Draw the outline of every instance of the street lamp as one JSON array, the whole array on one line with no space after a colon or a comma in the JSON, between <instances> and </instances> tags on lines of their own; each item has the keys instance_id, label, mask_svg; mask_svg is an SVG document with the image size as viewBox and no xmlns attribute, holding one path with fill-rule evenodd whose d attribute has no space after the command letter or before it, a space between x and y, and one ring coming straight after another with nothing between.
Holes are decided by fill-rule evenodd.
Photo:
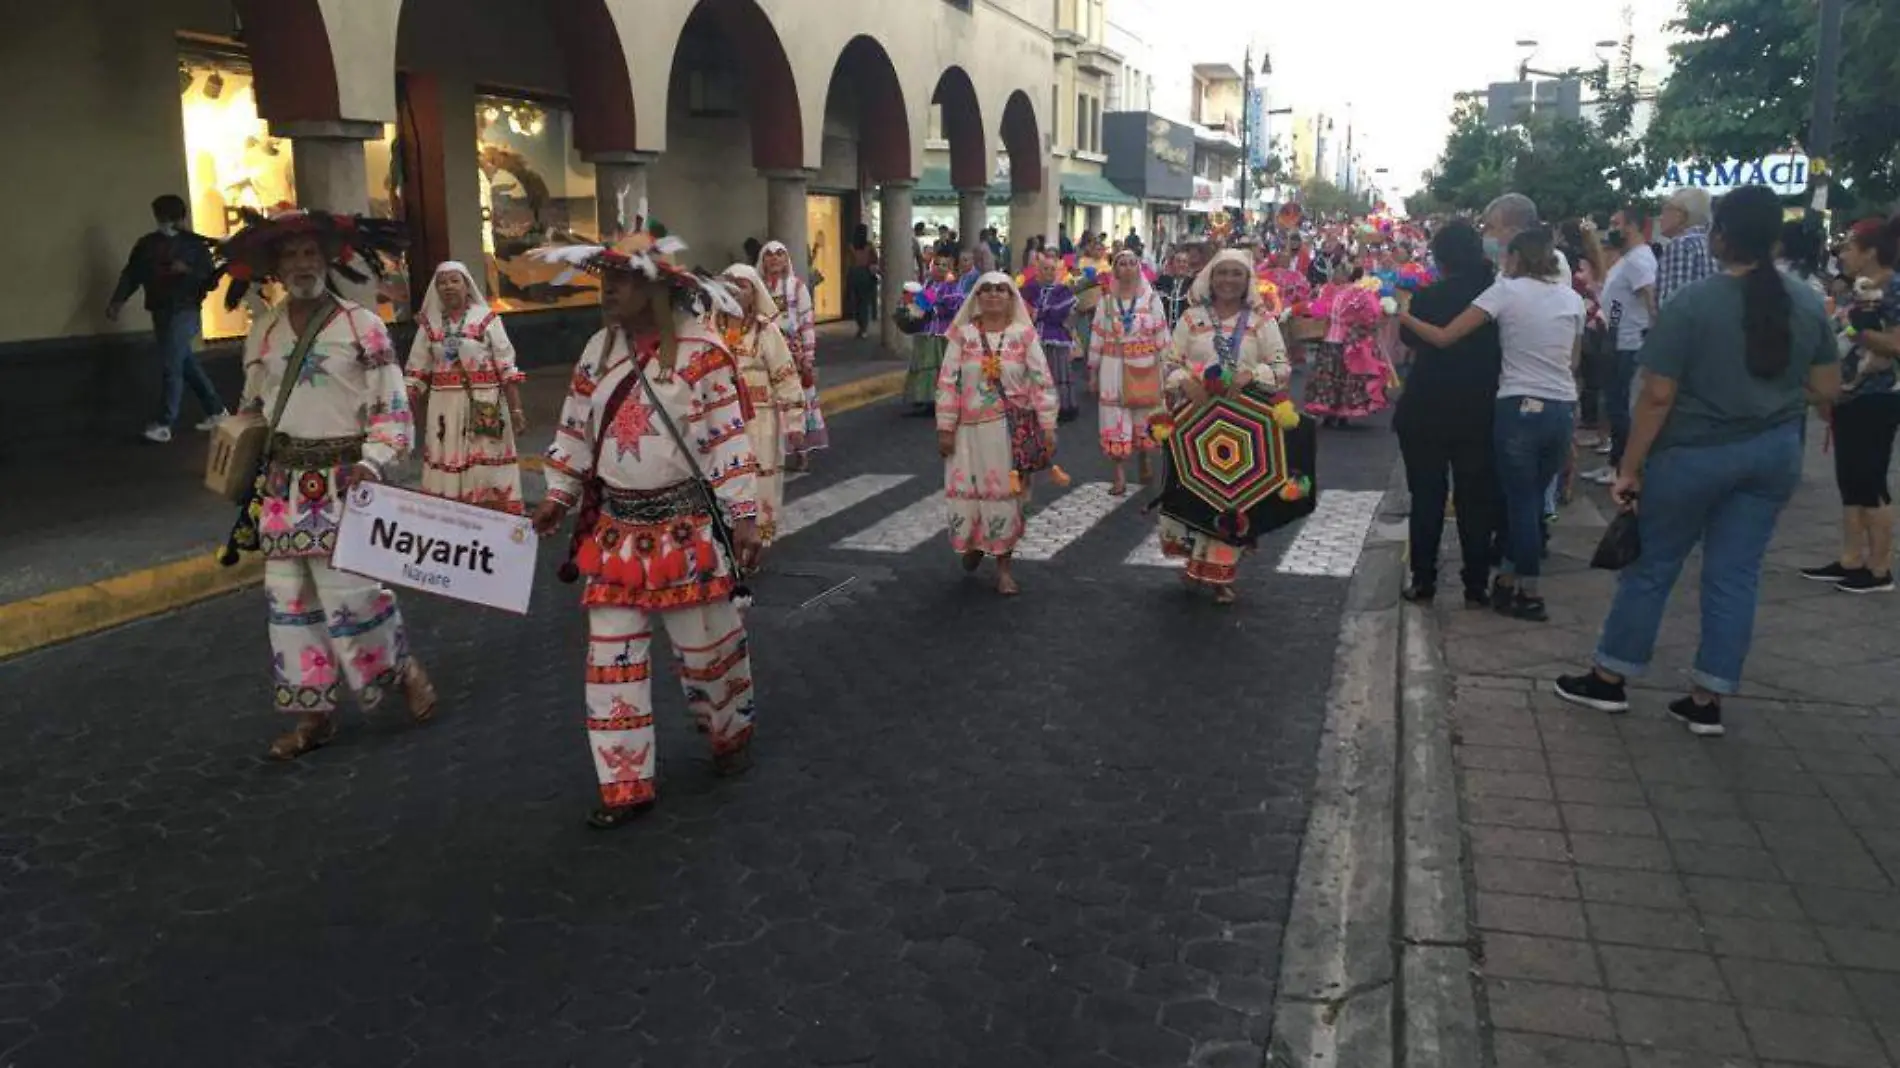
<instances>
[{"instance_id":1,"label":"street lamp","mask_svg":"<svg viewBox=\"0 0 1900 1068\"><path fill-rule=\"evenodd\" d=\"M1529 63L1536 57L1539 41L1532 39L1522 39L1515 42L1516 47L1523 50L1527 50L1520 62L1518 81L1523 82L1529 81Z\"/></svg>"}]
</instances>

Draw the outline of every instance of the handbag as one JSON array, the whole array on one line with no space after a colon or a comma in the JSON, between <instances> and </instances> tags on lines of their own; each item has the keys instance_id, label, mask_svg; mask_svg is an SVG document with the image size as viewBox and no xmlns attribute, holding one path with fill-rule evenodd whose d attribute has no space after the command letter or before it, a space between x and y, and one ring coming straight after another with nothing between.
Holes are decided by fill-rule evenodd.
<instances>
[{"instance_id":1,"label":"handbag","mask_svg":"<svg viewBox=\"0 0 1900 1068\"><path fill-rule=\"evenodd\" d=\"M1125 409L1140 409L1159 408L1162 404L1163 383L1158 353L1153 363L1140 367L1130 364L1123 347L1119 406ZM1117 341L1118 346L1124 346L1133 323L1133 308L1121 308L1118 299L1118 316L1122 329Z\"/></svg>"},{"instance_id":2,"label":"handbag","mask_svg":"<svg viewBox=\"0 0 1900 1068\"><path fill-rule=\"evenodd\" d=\"M507 422L501 401L485 401L478 398L472 376L465 361L459 358L459 345L447 348L450 359L459 372L469 399L469 411L465 431L471 436L490 439L503 439L507 431Z\"/></svg>"},{"instance_id":3,"label":"handbag","mask_svg":"<svg viewBox=\"0 0 1900 1068\"><path fill-rule=\"evenodd\" d=\"M1014 471L1026 474L1048 470L1054 463L1053 451L1048 448L1040 424L1038 413L1031 407L1010 400L1002 384L999 359L996 373L992 376L986 366L994 356L987 334L978 327L977 331L985 353L985 375L1002 399Z\"/></svg>"},{"instance_id":4,"label":"handbag","mask_svg":"<svg viewBox=\"0 0 1900 1068\"><path fill-rule=\"evenodd\" d=\"M1614 571L1622 569L1637 561L1641 553L1641 540L1638 520L1635 511L1623 510L1612 520L1599 542L1592 557L1590 567L1597 569Z\"/></svg>"},{"instance_id":5,"label":"handbag","mask_svg":"<svg viewBox=\"0 0 1900 1068\"><path fill-rule=\"evenodd\" d=\"M233 497L239 509L225 546L216 557L222 566L235 566L242 552L255 551L261 547L261 538L258 526L276 428L299 381L316 339L341 312L341 306L334 300L329 300L325 309L315 314L298 338L289 357L267 422L250 422L240 427L234 440L221 433L213 441L213 463L217 463L219 446L228 445L229 451L225 458L228 471L251 470L252 476Z\"/></svg>"}]
</instances>

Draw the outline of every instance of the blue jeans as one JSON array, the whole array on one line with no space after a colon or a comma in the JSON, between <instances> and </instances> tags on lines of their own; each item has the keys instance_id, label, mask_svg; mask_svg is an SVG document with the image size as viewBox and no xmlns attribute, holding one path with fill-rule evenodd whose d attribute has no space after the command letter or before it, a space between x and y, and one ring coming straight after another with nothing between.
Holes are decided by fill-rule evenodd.
<instances>
[{"instance_id":1,"label":"blue jeans","mask_svg":"<svg viewBox=\"0 0 1900 1068\"><path fill-rule=\"evenodd\" d=\"M1575 403L1519 397L1500 397L1497 402L1494 425L1495 459L1503 501L1502 511L1507 549L1503 572L1533 579L1541 573L1543 519L1547 492L1569 456L1574 425Z\"/></svg>"},{"instance_id":2,"label":"blue jeans","mask_svg":"<svg viewBox=\"0 0 1900 1068\"><path fill-rule=\"evenodd\" d=\"M1633 381L1638 369L1638 350L1619 349L1614 354L1609 379L1604 385L1603 402L1607 409L1612 435L1611 468L1619 467L1628 442L1631 429L1633 400Z\"/></svg>"},{"instance_id":3,"label":"blue jeans","mask_svg":"<svg viewBox=\"0 0 1900 1068\"><path fill-rule=\"evenodd\" d=\"M1639 559L1621 572L1615 600L1603 625L1595 662L1606 671L1623 676L1641 676L1651 660L1666 604L1688 554L1699 541L1702 545L1700 639L1692 677L1695 684L1715 694L1735 693L1752 639L1762 561L1779 515L1800 483L1802 466L1801 427L1791 422L1745 440L1717 445L1669 448L1653 454L1647 462L1639 523L1642 544Z\"/></svg>"},{"instance_id":4,"label":"blue jeans","mask_svg":"<svg viewBox=\"0 0 1900 1068\"><path fill-rule=\"evenodd\" d=\"M199 363L193 348L199 329L199 318L195 308L156 319L154 325L161 363L162 406L158 424L170 428L178 421L184 384L189 383L206 416L210 417L224 411L224 406L213 385Z\"/></svg>"}]
</instances>

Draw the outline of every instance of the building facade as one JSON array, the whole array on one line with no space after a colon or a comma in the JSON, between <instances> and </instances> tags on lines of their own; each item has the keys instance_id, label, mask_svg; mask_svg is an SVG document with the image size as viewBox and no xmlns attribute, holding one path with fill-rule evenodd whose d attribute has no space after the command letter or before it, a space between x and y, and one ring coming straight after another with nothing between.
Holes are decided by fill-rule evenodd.
<instances>
[{"instance_id":1,"label":"building facade","mask_svg":"<svg viewBox=\"0 0 1900 1068\"><path fill-rule=\"evenodd\" d=\"M1012 231L1054 233L1060 188L1049 150L1058 115L1047 72L1057 69L1051 0L943 0L898 6L878 0L570 0L536 5L487 0L68 0L15 23L0 56L16 98L36 101L0 119L38 160L10 183L29 256L10 259L0 294L0 375L59 368L69 385L100 374L86 361L118 359L146 328L142 314L109 324L102 311L128 248L149 227L152 196L175 191L191 201L195 228L214 238L228 231L240 208L288 204L402 218L414 239L408 278L377 294L388 318L406 316L410 292L441 259L466 262L520 335L568 322L591 329L595 296L584 281L563 281L525 255L544 241L609 237L647 212L690 241L689 260L714 270L740 257L746 239L782 240L834 282L820 300L835 312L843 277L840 251L854 225L878 223L885 245L907 249L929 130L939 130L953 188L1003 192ZM1105 99L1101 52L1086 52L1069 37L1081 97ZM242 336L243 316L207 310L204 332L212 340ZM887 257L886 314L911 270L909 256Z\"/></svg>"}]
</instances>

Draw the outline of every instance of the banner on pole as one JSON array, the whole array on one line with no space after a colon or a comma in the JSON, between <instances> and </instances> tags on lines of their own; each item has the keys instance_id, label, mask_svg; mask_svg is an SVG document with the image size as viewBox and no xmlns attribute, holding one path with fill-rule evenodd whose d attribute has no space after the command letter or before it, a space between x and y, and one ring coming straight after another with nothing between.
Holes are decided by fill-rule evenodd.
<instances>
[{"instance_id":1,"label":"banner on pole","mask_svg":"<svg viewBox=\"0 0 1900 1068\"><path fill-rule=\"evenodd\" d=\"M527 614L534 580L537 543L529 519L379 483L361 482L349 489L331 564L341 570L462 601Z\"/></svg>"}]
</instances>

